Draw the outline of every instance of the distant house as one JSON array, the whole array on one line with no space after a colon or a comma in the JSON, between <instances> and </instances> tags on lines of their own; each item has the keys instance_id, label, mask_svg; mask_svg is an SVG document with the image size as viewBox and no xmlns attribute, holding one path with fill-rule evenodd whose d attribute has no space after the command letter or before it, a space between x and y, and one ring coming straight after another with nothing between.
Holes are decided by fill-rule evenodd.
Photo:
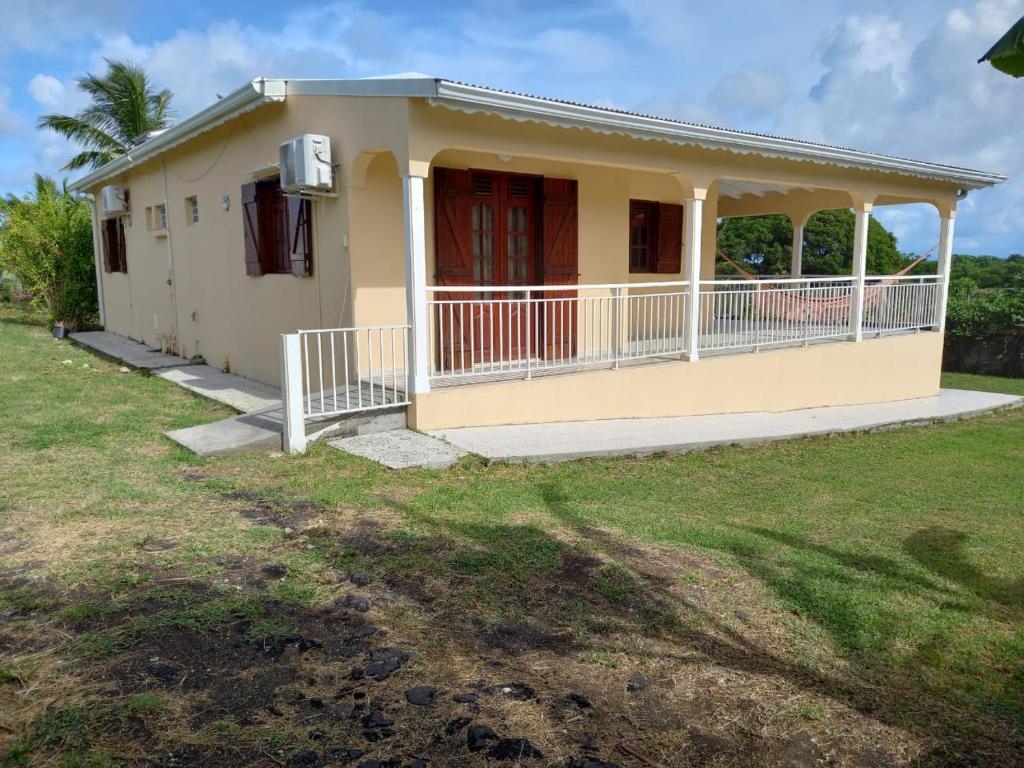
<instances>
[{"instance_id":1,"label":"distant house","mask_svg":"<svg viewBox=\"0 0 1024 768\"><path fill-rule=\"evenodd\" d=\"M996 174L524 95L418 75L353 80L255 80L72 185L96 196L99 276L106 329L285 388L294 418L327 416L367 408L408 406L409 424L418 428L786 409L913 398L937 393L955 208L965 192L1001 182ZM941 214L939 275L932 277L866 275L866 224L874 206L928 202ZM793 276L778 280L715 279L715 234L717 218L783 212L794 224ZM813 211L851 207L857 215L853 275L801 277L802 227ZM282 180L280 146L298 137L293 149ZM291 447L302 447L301 428Z\"/></svg>"}]
</instances>

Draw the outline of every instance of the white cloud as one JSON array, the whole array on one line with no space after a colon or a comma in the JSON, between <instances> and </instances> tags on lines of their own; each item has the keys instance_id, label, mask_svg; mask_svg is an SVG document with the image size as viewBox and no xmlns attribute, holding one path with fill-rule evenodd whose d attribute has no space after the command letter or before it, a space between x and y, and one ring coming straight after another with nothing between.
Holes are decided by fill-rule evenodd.
<instances>
[{"instance_id":1,"label":"white cloud","mask_svg":"<svg viewBox=\"0 0 1024 768\"><path fill-rule=\"evenodd\" d=\"M1019 82L974 61L1024 10L1024 0L980 0L973 7L954 9L916 39L904 26L883 18L849 20L839 27L821 59L827 70L809 98L792 104L781 113L780 132L900 155L1008 174L1011 180L995 191L975 193L959 208L957 248L973 243L976 248L1004 253L1006 240L1015 235L1021 251L1024 241L1024 156L1020 151L1019 116L1024 113L1024 91ZM910 228L908 220L888 219L900 226L906 246L927 246L934 238L933 223Z\"/></svg>"},{"instance_id":2,"label":"white cloud","mask_svg":"<svg viewBox=\"0 0 1024 768\"><path fill-rule=\"evenodd\" d=\"M7 86L0 84L0 136L7 136L15 134L23 128L24 122L20 116L9 106L10 90Z\"/></svg>"},{"instance_id":3,"label":"white cloud","mask_svg":"<svg viewBox=\"0 0 1024 768\"><path fill-rule=\"evenodd\" d=\"M61 106L65 97L66 89L63 83L55 77L45 74L37 74L29 81L28 90L37 103L48 109L55 109Z\"/></svg>"},{"instance_id":4,"label":"white cloud","mask_svg":"<svg viewBox=\"0 0 1024 768\"><path fill-rule=\"evenodd\" d=\"M787 100L789 85L785 71L769 66L759 66L752 64L746 64L735 71L722 76L717 82L709 97L710 102L719 108L733 114L754 117L777 113Z\"/></svg>"}]
</instances>

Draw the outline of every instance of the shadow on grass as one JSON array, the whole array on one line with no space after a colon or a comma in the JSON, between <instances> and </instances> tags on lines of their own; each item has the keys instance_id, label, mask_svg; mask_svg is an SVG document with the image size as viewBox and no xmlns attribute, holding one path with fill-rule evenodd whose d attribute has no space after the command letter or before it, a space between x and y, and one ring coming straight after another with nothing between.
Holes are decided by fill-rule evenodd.
<instances>
[{"instance_id":1,"label":"shadow on grass","mask_svg":"<svg viewBox=\"0 0 1024 768\"><path fill-rule=\"evenodd\" d=\"M967 533L942 526L931 526L917 531L904 542L904 552L937 576L960 585L984 600L994 601L1019 614L1024 613L1024 579L1018 578L1013 580L988 576L968 561L965 551L969 538Z\"/></svg>"},{"instance_id":2,"label":"shadow on grass","mask_svg":"<svg viewBox=\"0 0 1024 768\"><path fill-rule=\"evenodd\" d=\"M382 499L382 511L399 513L414 525L395 530L373 515L340 517L311 503L235 494L251 522L290 528L275 556L291 556L288 574L267 576L267 562L241 555L222 558L209 581L149 567L146 581L131 580L116 594L86 587L71 596L16 576L0 583L5 642L0 655L38 650L48 633L73 639L60 650L70 661L60 671L86 691L102 684L104 693L73 697L34 720L2 765L70 752L85 757L116 754L128 765L325 765L342 763L351 749L366 758L422 757L434 764L484 765L487 752L468 753L464 718L487 724L503 736L528 738L549 758L537 765L585 754L630 765L651 764L622 757L622 741L671 765L816 765L832 757L840 764L888 765L900 762L908 745L894 741L906 729L928 745L917 765L1008 765L1024 759L1024 747L1013 730L958 701L952 691L927 687L911 674L900 673L888 647L874 644L856 600L842 598L864 578L879 579L892 592L950 597L941 579L915 573L888 558L856 556L767 529L740 529L729 546L749 573L852 651L849 667L824 672L803 661L769 633L733 620L728 578L706 562L678 553L644 549L587 524L555 482L540 488L546 507L571 533L570 537L529 523L434 521L428 514L396 499ZM795 690L835 703L828 722L817 728L790 709ZM304 564L314 564L333 595L328 606L303 604ZM751 539L768 539L810 559L782 564L759 557ZM403 693L413 685L435 685L442 693L431 707L410 707ZM358 571L374 606L367 615L342 598L356 592L351 575ZM700 568L726 604L704 597L683 577ZM402 659L396 648L410 657L376 680L369 671L376 657ZM453 702L449 694L469 688L479 699L473 706ZM982 577L960 566L961 578L984 584ZM523 692L511 709L503 691ZM774 713L768 730L760 706ZM636 672L647 675L644 684L632 685ZM566 704L581 695L588 708Z\"/></svg>"}]
</instances>

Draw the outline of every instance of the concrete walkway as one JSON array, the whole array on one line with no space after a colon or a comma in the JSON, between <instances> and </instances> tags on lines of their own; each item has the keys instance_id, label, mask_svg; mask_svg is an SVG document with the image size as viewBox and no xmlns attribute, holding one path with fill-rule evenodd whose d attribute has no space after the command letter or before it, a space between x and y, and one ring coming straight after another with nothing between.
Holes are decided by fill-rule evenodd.
<instances>
[{"instance_id":1,"label":"concrete walkway","mask_svg":"<svg viewBox=\"0 0 1024 768\"><path fill-rule=\"evenodd\" d=\"M206 365L193 364L155 370L155 375L173 382L195 393L227 405L243 413L259 412L269 408L281 409L280 389L234 374L230 374Z\"/></svg>"},{"instance_id":2,"label":"concrete walkway","mask_svg":"<svg viewBox=\"0 0 1024 768\"><path fill-rule=\"evenodd\" d=\"M68 336L77 343L99 352L107 356L121 361L134 368L150 370L190 364L189 360L153 349L129 338L105 331L72 333Z\"/></svg>"},{"instance_id":3,"label":"concrete walkway","mask_svg":"<svg viewBox=\"0 0 1024 768\"><path fill-rule=\"evenodd\" d=\"M684 417L609 420L464 428L434 431L430 435L444 440L457 448L495 460L553 462L590 457L649 454L662 451L683 452L729 444L766 442L818 435L863 431L962 418L998 409L1024 405L1024 398L983 392L944 389L934 397L877 404L814 408L777 413L760 412Z\"/></svg>"},{"instance_id":4,"label":"concrete walkway","mask_svg":"<svg viewBox=\"0 0 1024 768\"><path fill-rule=\"evenodd\" d=\"M69 334L70 338L77 343L120 361L134 368L151 371L155 375L175 383L195 393L226 405L241 413L257 413L272 408L281 409L280 393L277 388L234 374L226 373L205 364L195 364L183 358L152 349L141 343L110 332L100 331ZM279 422L276 433L280 434Z\"/></svg>"}]
</instances>

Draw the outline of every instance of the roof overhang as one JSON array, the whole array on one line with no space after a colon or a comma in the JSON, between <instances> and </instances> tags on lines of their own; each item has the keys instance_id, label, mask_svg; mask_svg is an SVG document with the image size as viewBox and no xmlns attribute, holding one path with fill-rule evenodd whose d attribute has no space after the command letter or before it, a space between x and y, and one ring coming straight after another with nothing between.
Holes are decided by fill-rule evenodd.
<instances>
[{"instance_id":1,"label":"roof overhang","mask_svg":"<svg viewBox=\"0 0 1024 768\"><path fill-rule=\"evenodd\" d=\"M554 126L582 128L596 132L732 152L917 177L942 182L967 190L993 186L1006 180L1003 175L774 136L700 125L670 119L492 89L413 73L394 76L343 80L313 80L255 79L207 108L136 147L131 152L73 182L71 190L85 190L237 116L268 103L284 101L288 95L422 98L432 105L472 113L492 114L508 119L543 123Z\"/></svg>"},{"instance_id":2,"label":"roof overhang","mask_svg":"<svg viewBox=\"0 0 1024 768\"><path fill-rule=\"evenodd\" d=\"M616 133L634 137L763 156L914 176L951 183L966 189L976 189L996 185L1006 180L1002 175L785 138L687 123L673 120L501 91L438 79L436 97L430 99L431 103L468 112L485 112L512 119L544 122L553 125L583 128L605 133Z\"/></svg>"},{"instance_id":3,"label":"roof overhang","mask_svg":"<svg viewBox=\"0 0 1024 768\"><path fill-rule=\"evenodd\" d=\"M73 191L85 191L200 134L267 103L285 101L287 91L285 80L255 79L201 111L133 148L130 152L118 158L74 181L69 187Z\"/></svg>"}]
</instances>

